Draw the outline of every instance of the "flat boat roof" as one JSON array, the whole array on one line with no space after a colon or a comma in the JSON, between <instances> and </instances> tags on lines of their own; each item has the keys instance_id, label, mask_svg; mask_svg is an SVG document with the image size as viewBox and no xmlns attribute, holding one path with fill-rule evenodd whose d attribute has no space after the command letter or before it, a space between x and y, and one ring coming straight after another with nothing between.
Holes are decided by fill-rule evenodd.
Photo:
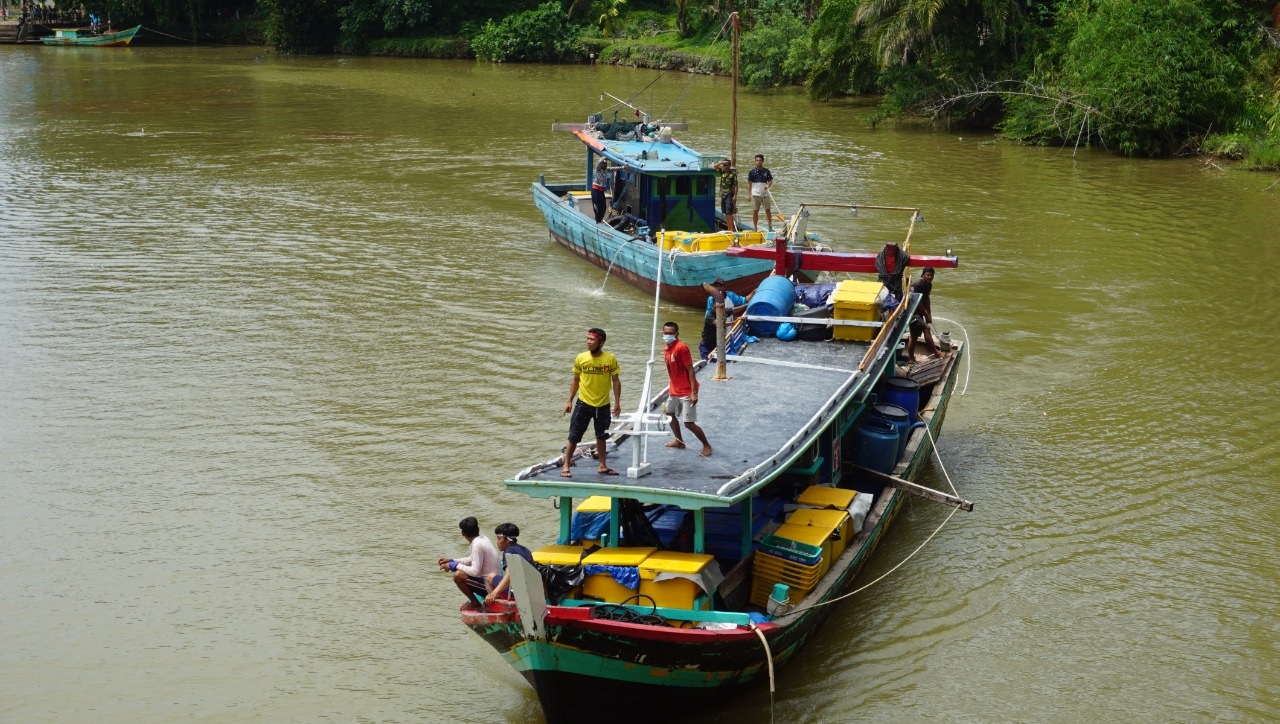
<instances>
[{"instance_id":1,"label":"flat boat roof","mask_svg":"<svg viewBox=\"0 0 1280 724\"><path fill-rule=\"evenodd\" d=\"M570 478L561 477L558 458L526 469L505 484L535 497L569 496L581 498L596 495L636 499L644 503L668 503L687 509L731 506L766 484L804 452L818 431L833 423L842 403L874 380L894 353L894 344L880 348L867 373L857 371L870 344L845 341L781 341L769 337L748 345L742 356L728 356L728 381L712 381L712 370L699 369L698 424L703 428L714 451L710 457L701 457L696 438L685 430L686 449L665 448L671 436L648 435L649 475L629 479L625 469L632 464L634 446L644 442L641 436L623 434L616 447L610 446L607 463L621 475L600 475L597 462L591 457L578 457ZM911 310L898 316L891 339L898 339ZM657 396L648 411L658 412L665 393ZM653 372L658 380L665 368L657 363ZM594 445L585 439L580 448Z\"/></svg>"}]
</instances>

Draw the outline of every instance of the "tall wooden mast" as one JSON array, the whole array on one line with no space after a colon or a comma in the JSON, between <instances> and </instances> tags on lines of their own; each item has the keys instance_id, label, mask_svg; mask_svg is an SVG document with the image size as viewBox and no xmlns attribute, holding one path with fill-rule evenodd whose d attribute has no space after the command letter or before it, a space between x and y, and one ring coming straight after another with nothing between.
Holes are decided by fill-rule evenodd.
<instances>
[{"instance_id":1,"label":"tall wooden mast","mask_svg":"<svg viewBox=\"0 0 1280 724\"><path fill-rule=\"evenodd\" d=\"M732 167L737 168L736 157L738 130L738 97L739 75L739 54L740 22L738 12L733 12L730 17L732 28L732 113L730 162Z\"/></svg>"}]
</instances>

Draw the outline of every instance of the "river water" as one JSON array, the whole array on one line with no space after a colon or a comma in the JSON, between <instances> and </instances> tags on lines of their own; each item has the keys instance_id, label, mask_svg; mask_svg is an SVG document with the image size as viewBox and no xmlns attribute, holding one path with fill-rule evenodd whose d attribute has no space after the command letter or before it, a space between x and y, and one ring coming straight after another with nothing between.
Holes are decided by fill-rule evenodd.
<instances>
[{"instance_id":1,"label":"river water","mask_svg":"<svg viewBox=\"0 0 1280 724\"><path fill-rule=\"evenodd\" d=\"M455 521L474 513L486 528L514 520L531 547L551 542L557 514L548 503L505 491L504 477L559 450L570 364L587 326L603 326L624 367L624 397L635 402L647 356L652 300L552 245L528 193L531 181L581 176L581 145L548 127L602 109L600 91L634 94L656 115L688 117L693 147L726 154L730 89L725 79L629 69L356 58L287 58L262 48L0 49L0 721L540 721L532 689L456 618L460 597L433 560L464 549ZM780 205L826 200L922 206L926 222L912 239L916 253L957 252L962 268L939 272L934 298L940 328L969 334L973 363L965 396L954 399L940 447L951 480L977 506L932 535L948 510L918 499L900 517L866 578L903 566L849 602L777 681L776 721L913 721L1252 720L1280 718L1280 576L1275 339L1280 333L1280 197L1271 177L1224 170L1198 160L1134 161L1094 152L1008 146L983 135L866 125L867 105L812 103L800 95L742 95L740 157L765 152ZM905 227L868 215L832 222L837 247L874 249ZM770 722L770 694L761 688L703 721ZM698 312L664 306L662 314L697 329ZM948 484L936 465L926 484Z\"/></svg>"}]
</instances>

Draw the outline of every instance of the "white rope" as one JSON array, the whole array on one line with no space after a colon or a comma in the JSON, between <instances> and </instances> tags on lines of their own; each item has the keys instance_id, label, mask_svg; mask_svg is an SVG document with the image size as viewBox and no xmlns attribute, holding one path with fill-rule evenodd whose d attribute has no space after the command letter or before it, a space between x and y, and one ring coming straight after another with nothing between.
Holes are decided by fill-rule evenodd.
<instances>
[{"instance_id":1,"label":"white rope","mask_svg":"<svg viewBox=\"0 0 1280 724\"><path fill-rule=\"evenodd\" d=\"M752 621L751 628L761 640L765 650L768 667L770 698L770 721L774 722L774 710L775 676L774 665L770 647L764 633Z\"/></svg>"},{"instance_id":2,"label":"white rope","mask_svg":"<svg viewBox=\"0 0 1280 724\"><path fill-rule=\"evenodd\" d=\"M972 367L972 345L966 329L959 323L953 320L942 317L934 316L935 320L946 322L953 324L960 328L964 337L966 349L966 362L965 379L963 387L959 393L962 397L967 390L970 374Z\"/></svg>"},{"instance_id":3,"label":"white rope","mask_svg":"<svg viewBox=\"0 0 1280 724\"><path fill-rule=\"evenodd\" d=\"M790 616L822 606L836 603L851 597L867 589L883 580L896 571L910 560L934 538L960 509L956 506L951 512L926 539L901 561L880 576L860 587L848 593L833 599L795 610L786 615ZM932 444L932 453L944 475L952 492L958 496L958 493L943 464L935 441L927 424L924 428ZM906 493L900 491L901 495Z\"/></svg>"}]
</instances>

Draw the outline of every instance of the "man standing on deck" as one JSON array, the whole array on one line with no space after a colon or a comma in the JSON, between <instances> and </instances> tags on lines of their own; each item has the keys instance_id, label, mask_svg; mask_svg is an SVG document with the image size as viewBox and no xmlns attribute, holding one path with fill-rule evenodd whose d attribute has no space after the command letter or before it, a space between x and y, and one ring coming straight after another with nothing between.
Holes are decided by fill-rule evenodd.
<instances>
[{"instance_id":1,"label":"man standing on deck","mask_svg":"<svg viewBox=\"0 0 1280 724\"><path fill-rule=\"evenodd\" d=\"M610 388L613 394L612 415L621 415L621 397L620 368L615 356L602 350L607 335L601 328L590 328L587 333L587 350L575 358L568 402L565 407L564 414L572 413L568 440L563 457L562 477L572 477L573 455L589 423L593 423L596 436L596 451L599 465L598 472L602 475L617 476L618 472L607 466L606 455L607 432L612 420L610 412Z\"/></svg>"},{"instance_id":2,"label":"man standing on deck","mask_svg":"<svg viewBox=\"0 0 1280 724\"><path fill-rule=\"evenodd\" d=\"M731 161L727 159L718 163L715 167L720 174L721 190L721 209L724 216L727 230L731 232L737 231L734 218L736 214L736 197L738 186L738 180L736 168L731 167Z\"/></svg>"},{"instance_id":3,"label":"man standing on deck","mask_svg":"<svg viewBox=\"0 0 1280 724\"><path fill-rule=\"evenodd\" d=\"M931 310L931 288L935 273L934 268L925 268L919 280L912 284L910 291L921 294L921 299L917 307L916 312L910 322L910 333L907 346L907 356L910 361L915 362L914 352L916 339L923 333L924 340L932 352L934 357L940 358L946 354L935 342L930 331L930 326L933 322Z\"/></svg>"},{"instance_id":4,"label":"man standing on deck","mask_svg":"<svg viewBox=\"0 0 1280 724\"><path fill-rule=\"evenodd\" d=\"M739 313L744 312L751 295L745 298L731 291L725 291L725 282L723 278L717 278L710 284L703 284L704 289L709 293L704 320L704 326L700 342L700 359L708 359L710 351L716 348L716 324L714 306L716 301L714 292L723 293L724 301L726 326L731 323L733 315L735 309L739 309Z\"/></svg>"},{"instance_id":5,"label":"man standing on deck","mask_svg":"<svg viewBox=\"0 0 1280 724\"><path fill-rule=\"evenodd\" d=\"M755 165L749 172L748 177L753 209L753 224L754 230L759 231L758 217L761 206L764 205L768 230L772 232L772 199L770 191L773 181L773 177L770 170L763 165L764 161L764 156L758 153L755 157Z\"/></svg>"},{"instance_id":6,"label":"man standing on deck","mask_svg":"<svg viewBox=\"0 0 1280 724\"><path fill-rule=\"evenodd\" d=\"M710 456L713 451L702 429L696 423L696 409L699 387L689 348L679 339L678 325L674 322L666 322L663 327L664 355L669 377L669 392L664 411L671 417L671 429L675 439L665 444L669 448L686 448L681 432L680 419L704 446L700 454L704 457Z\"/></svg>"},{"instance_id":7,"label":"man standing on deck","mask_svg":"<svg viewBox=\"0 0 1280 724\"><path fill-rule=\"evenodd\" d=\"M609 185L609 176L606 159L601 157L596 165L591 184L591 195L596 224L600 224L608 208L605 193Z\"/></svg>"}]
</instances>

